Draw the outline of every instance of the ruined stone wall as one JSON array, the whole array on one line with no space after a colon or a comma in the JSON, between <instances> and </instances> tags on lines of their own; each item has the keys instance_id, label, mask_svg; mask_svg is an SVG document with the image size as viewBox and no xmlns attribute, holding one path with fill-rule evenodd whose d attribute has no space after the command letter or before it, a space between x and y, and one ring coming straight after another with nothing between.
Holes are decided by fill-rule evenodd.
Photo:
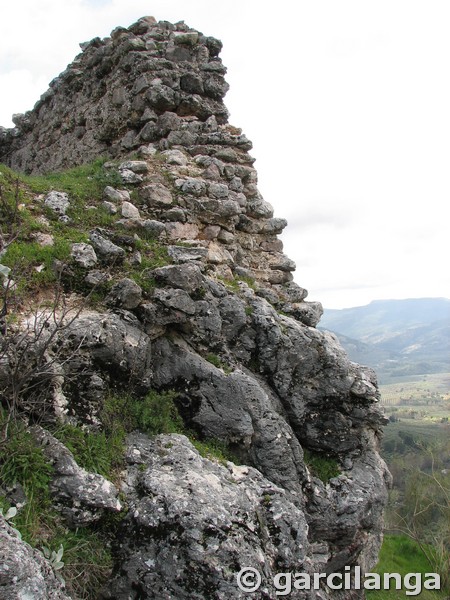
<instances>
[{"instance_id":1,"label":"ruined stone wall","mask_svg":"<svg viewBox=\"0 0 450 600\"><path fill-rule=\"evenodd\" d=\"M307 292L293 281L294 262L285 256L278 236L287 224L260 195L248 138L227 123L225 70L218 56L222 44L180 23L174 25L145 17L128 28L116 28L109 38L82 44L83 51L53 83L31 112L15 117L16 129L0 131L0 160L19 171L41 173L109 157L103 168L116 177L117 189L109 186L85 208L116 216L108 225L82 232L88 243L73 243L67 277L82 280L90 290L107 280L111 285L100 309L83 312L61 336L73 351L60 367L59 385L67 404L65 411L81 426L99 422L106 390L125 385L143 396L150 390L171 390L186 427L204 439L217 439L235 451L243 465L221 465L201 456L184 436L129 435L122 489L129 507L115 548L113 576L101 598L115 599L169 597L182 599L241 598L234 574L244 565L259 566L264 577L259 599L275 597L274 572L329 572L349 566L373 567L382 538L382 511L386 503L389 475L378 453L378 440L384 419L377 407L379 396L374 372L351 362L332 334L315 329L322 312L321 304L306 302ZM72 467L72 486L56 468L52 482L55 505L72 526L80 511L85 519L116 507L115 490L110 505L84 492L84 474ZM32 198L34 215L45 210L55 213L45 227L77 227L69 195L60 190ZM304 455L304 449L337 462L340 474L325 481L315 476ZM363 592L341 593L325 590L292 594L300 600L362 600ZM145 241L149 239L167 254L167 265L150 269L143 266L153 250ZM137 270L155 286L141 286L127 276ZM36 436L56 449L52 461L65 455L47 434Z\"/></svg>"},{"instance_id":2,"label":"ruined stone wall","mask_svg":"<svg viewBox=\"0 0 450 600\"><path fill-rule=\"evenodd\" d=\"M315 325L323 312L318 303L300 304L308 292L293 284L281 291L279 287L292 282L295 263L282 253L283 244L277 237L287 224L283 218L275 218L272 206L262 198L257 187L257 174L250 155L251 143L241 131L227 123L227 110L222 100L229 86L223 78L226 70L218 56L222 43L213 37L207 37L183 23L156 22L153 17L144 17L128 28L118 27L104 40L97 39L81 44L83 51L51 84L32 111L13 117L17 128L0 132L0 161L17 170L29 173L42 173L71 167L103 157L119 158L136 152L144 158L157 154L166 165L166 181L150 172L143 177L148 184L139 191L141 209L151 218L165 222L169 240L199 240L198 245L208 247L208 261L221 269L224 276L238 275L250 277L276 287L266 291L269 300L290 314L295 313L308 324Z\"/></svg>"},{"instance_id":3,"label":"ruined stone wall","mask_svg":"<svg viewBox=\"0 0 450 600\"><path fill-rule=\"evenodd\" d=\"M161 150L181 144L195 154L205 144L215 144L218 149L225 144L240 150L249 150L251 143L236 130L217 131L217 125L226 123L228 114L222 100L229 87L223 78L226 71L218 55L222 46L220 40L205 36L181 23L156 22L153 17L145 17L128 28L117 27L106 40L97 38L81 45L83 51L51 84L32 110L23 115L14 115L15 130L0 130L0 160L15 169L29 173L47 172L88 162L100 156L117 156L135 150L144 143L157 142Z\"/></svg>"}]
</instances>

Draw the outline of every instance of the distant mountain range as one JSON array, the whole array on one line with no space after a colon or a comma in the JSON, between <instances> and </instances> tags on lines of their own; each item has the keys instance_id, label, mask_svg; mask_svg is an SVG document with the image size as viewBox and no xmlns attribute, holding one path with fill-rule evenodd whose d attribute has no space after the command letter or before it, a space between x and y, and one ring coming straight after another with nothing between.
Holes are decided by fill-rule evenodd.
<instances>
[{"instance_id":1,"label":"distant mountain range","mask_svg":"<svg viewBox=\"0 0 450 600\"><path fill-rule=\"evenodd\" d=\"M335 333L353 361L373 367L377 371L380 382L387 383L396 377L425 373L450 372L450 300L443 298L424 298L422 299L388 300L376 300L365 306L342 309L325 309L319 328L329 330Z\"/></svg>"}]
</instances>

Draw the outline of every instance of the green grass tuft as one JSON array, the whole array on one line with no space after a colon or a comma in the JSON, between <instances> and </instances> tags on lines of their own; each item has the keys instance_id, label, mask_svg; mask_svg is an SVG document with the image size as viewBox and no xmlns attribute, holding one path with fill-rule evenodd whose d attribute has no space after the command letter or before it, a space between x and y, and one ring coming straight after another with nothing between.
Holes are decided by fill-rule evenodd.
<instances>
[{"instance_id":1,"label":"green grass tuft","mask_svg":"<svg viewBox=\"0 0 450 600\"><path fill-rule=\"evenodd\" d=\"M115 479L115 473L123 466L124 444L125 431L120 425L119 419L117 419L112 430L97 431L91 432L69 424L62 426L53 433L73 454L76 461L83 468L89 471L97 473L111 479Z\"/></svg>"},{"instance_id":2,"label":"green grass tuft","mask_svg":"<svg viewBox=\"0 0 450 600\"><path fill-rule=\"evenodd\" d=\"M60 238L56 238L53 246L40 246L38 243L25 240L20 240L11 244L2 258L2 263L12 269L13 278L18 277L18 282L19 288L25 289L35 289L42 286L48 285L57 281L57 272L54 267L55 259L63 262L67 261L70 255L71 244L69 240Z\"/></svg>"},{"instance_id":3,"label":"green grass tuft","mask_svg":"<svg viewBox=\"0 0 450 600\"><path fill-rule=\"evenodd\" d=\"M119 186L123 186L120 176L116 169L110 170L103 168L106 159L101 158L89 164L83 165L59 172L54 172L46 175L32 176L21 175L21 180L28 185L33 193L46 193L52 190L63 191L69 194L72 199L87 201L100 197L104 188L108 185L115 187Z\"/></svg>"},{"instance_id":4,"label":"green grass tuft","mask_svg":"<svg viewBox=\"0 0 450 600\"><path fill-rule=\"evenodd\" d=\"M40 539L41 532L47 529L52 518L52 512L50 506L49 484L51 480L52 468L46 460L42 449L34 440L24 424L19 421L11 421L9 425L9 435L3 447L0 457L0 486L6 488L19 484L23 487L27 498L27 502L14 519L14 526L22 533L23 539L34 546ZM4 410L0 408L0 431L5 426L7 417ZM6 500L3 496L2 502L5 508Z\"/></svg>"},{"instance_id":5,"label":"green grass tuft","mask_svg":"<svg viewBox=\"0 0 450 600\"><path fill-rule=\"evenodd\" d=\"M224 442L220 440L211 438L207 438L203 440L199 440L191 433L187 434L193 446L195 447L202 457L207 458L211 460L215 459L219 461L220 463L225 464L229 461L239 464L239 460L231 451L228 445Z\"/></svg>"},{"instance_id":6,"label":"green grass tuft","mask_svg":"<svg viewBox=\"0 0 450 600\"><path fill-rule=\"evenodd\" d=\"M340 473L339 463L333 458L322 455L307 449L304 449L304 458L305 462L312 474L326 484L331 478L337 477Z\"/></svg>"},{"instance_id":7,"label":"green grass tuft","mask_svg":"<svg viewBox=\"0 0 450 600\"><path fill-rule=\"evenodd\" d=\"M215 366L215 367L220 369L224 371L225 374L229 374L233 372L233 369L228 365L221 360L220 357L213 353L208 353L205 358L209 362Z\"/></svg>"},{"instance_id":8,"label":"green grass tuft","mask_svg":"<svg viewBox=\"0 0 450 600\"><path fill-rule=\"evenodd\" d=\"M110 577L112 565L112 556L110 546L110 540L95 528L80 528L75 531L60 528L48 545L49 549L57 551L62 543L64 550L63 558L64 568L60 571L66 583L66 589L71 598L79 600L90 600L98 597L99 590Z\"/></svg>"},{"instance_id":9,"label":"green grass tuft","mask_svg":"<svg viewBox=\"0 0 450 600\"><path fill-rule=\"evenodd\" d=\"M176 395L174 391L158 392L152 389L145 397L141 398L125 395L112 396L105 405L102 418L107 427L117 419L121 421L123 427L126 432L138 430L151 435L162 433L179 433L183 431L183 422L174 402Z\"/></svg>"}]
</instances>

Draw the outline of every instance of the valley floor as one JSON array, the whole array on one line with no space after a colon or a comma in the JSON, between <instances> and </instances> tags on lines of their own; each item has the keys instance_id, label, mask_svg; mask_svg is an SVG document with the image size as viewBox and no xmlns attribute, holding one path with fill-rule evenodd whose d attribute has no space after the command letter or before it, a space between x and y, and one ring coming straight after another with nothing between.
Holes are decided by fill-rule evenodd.
<instances>
[{"instance_id":1,"label":"valley floor","mask_svg":"<svg viewBox=\"0 0 450 600\"><path fill-rule=\"evenodd\" d=\"M450 527L450 373L441 373L406 377L388 385L380 386L383 407L390 422L384 428L381 452L393 476L393 485L386 514L386 534L376 571L380 574L389 572L401 574L435 572L440 573L443 580L443 589L439 592L424 590L417 597L424 600L448 599L449 595ZM407 597L404 590L392 590L386 591L374 591L366 593L369 600L394 600Z\"/></svg>"}]
</instances>

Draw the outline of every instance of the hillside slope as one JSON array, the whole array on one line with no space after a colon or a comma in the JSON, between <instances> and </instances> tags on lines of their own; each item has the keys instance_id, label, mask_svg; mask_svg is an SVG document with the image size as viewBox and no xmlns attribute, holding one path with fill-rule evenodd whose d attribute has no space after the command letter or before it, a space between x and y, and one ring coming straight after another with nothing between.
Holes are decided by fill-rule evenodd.
<instances>
[{"instance_id":1,"label":"hillside slope","mask_svg":"<svg viewBox=\"0 0 450 600\"><path fill-rule=\"evenodd\" d=\"M450 368L450 300L442 298L425 298L421 299L391 300L375 301L366 306L337 310L325 310L319 327L335 333L351 358L359 363L368 365L375 369L382 380L386 381L391 377L424 373L447 372Z\"/></svg>"}]
</instances>

